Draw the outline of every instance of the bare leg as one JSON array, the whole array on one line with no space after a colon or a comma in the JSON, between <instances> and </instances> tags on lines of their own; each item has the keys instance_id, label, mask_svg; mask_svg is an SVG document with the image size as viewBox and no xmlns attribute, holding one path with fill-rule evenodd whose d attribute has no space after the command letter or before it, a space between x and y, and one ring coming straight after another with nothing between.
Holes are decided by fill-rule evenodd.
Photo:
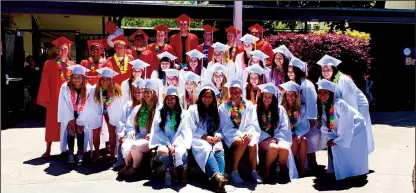
<instances>
[{"instance_id":1,"label":"bare leg","mask_svg":"<svg viewBox=\"0 0 416 193\"><path fill-rule=\"evenodd\" d=\"M93 162L97 162L99 158L100 154L99 150L100 144L100 138L101 132L101 128L98 128L93 130L93 144L94 148L95 152L94 150Z\"/></svg>"},{"instance_id":2,"label":"bare leg","mask_svg":"<svg viewBox=\"0 0 416 193\"><path fill-rule=\"evenodd\" d=\"M234 171L238 170L238 166L241 159L244 153L247 146L247 145L243 143L240 139L236 139L233 144L231 145L235 147L235 148L233 156L233 161L232 170Z\"/></svg>"},{"instance_id":3,"label":"bare leg","mask_svg":"<svg viewBox=\"0 0 416 193\"><path fill-rule=\"evenodd\" d=\"M279 148L278 152L279 152L278 160L280 167L281 171L285 172L283 173L288 173L287 163L289 151L285 149L280 147Z\"/></svg>"},{"instance_id":4,"label":"bare leg","mask_svg":"<svg viewBox=\"0 0 416 193\"><path fill-rule=\"evenodd\" d=\"M134 168L138 168L139 167L143 157L143 153L147 152L149 151L149 147L148 144L149 144L147 140L143 140L143 143L140 144L136 146L133 146L132 150L131 151L131 155L133 159L133 163L132 167Z\"/></svg>"},{"instance_id":5,"label":"bare leg","mask_svg":"<svg viewBox=\"0 0 416 193\"><path fill-rule=\"evenodd\" d=\"M115 157L115 153L116 139L116 127L110 124L108 124L109 139L110 145L110 149L111 153L110 151L111 158L114 158Z\"/></svg>"},{"instance_id":6,"label":"bare leg","mask_svg":"<svg viewBox=\"0 0 416 193\"><path fill-rule=\"evenodd\" d=\"M305 169L304 171L305 166L305 162L307 154L307 141L306 137L302 137L301 139L299 152L300 164L300 174L303 176L305 173Z\"/></svg>"},{"instance_id":7,"label":"bare leg","mask_svg":"<svg viewBox=\"0 0 416 193\"><path fill-rule=\"evenodd\" d=\"M248 146L249 152L249 159L251 163L251 168L252 170L256 170L257 164L257 146L255 145L253 146Z\"/></svg>"},{"instance_id":8,"label":"bare leg","mask_svg":"<svg viewBox=\"0 0 416 193\"><path fill-rule=\"evenodd\" d=\"M40 157L45 158L46 158L50 156L52 142L46 142L46 149L45 153Z\"/></svg>"},{"instance_id":9,"label":"bare leg","mask_svg":"<svg viewBox=\"0 0 416 193\"><path fill-rule=\"evenodd\" d=\"M259 146L261 150L262 151L266 152L266 158L264 176L267 177L268 177L271 165L277 157L278 155L278 148L277 144L273 143L271 143L269 142L273 139L271 138L267 138L269 139L264 140L261 142L260 142Z\"/></svg>"}]
</instances>

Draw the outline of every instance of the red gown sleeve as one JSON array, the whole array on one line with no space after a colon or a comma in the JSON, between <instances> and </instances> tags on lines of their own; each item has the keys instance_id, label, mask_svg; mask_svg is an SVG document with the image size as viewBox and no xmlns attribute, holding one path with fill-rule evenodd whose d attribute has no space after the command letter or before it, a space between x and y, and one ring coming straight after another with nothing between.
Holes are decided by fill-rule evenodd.
<instances>
[{"instance_id":1,"label":"red gown sleeve","mask_svg":"<svg viewBox=\"0 0 416 193\"><path fill-rule=\"evenodd\" d=\"M153 70L158 67L155 61L155 57L152 51L150 50L144 50L140 56L140 60L141 60L149 64L150 64L150 66L146 68L146 78L150 78L150 76Z\"/></svg>"},{"instance_id":2,"label":"red gown sleeve","mask_svg":"<svg viewBox=\"0 0 416 193\"><path fill-rule=\"evenodd\" d=\"M37 100L37 104L43 106L43 107L47 107L50 102L51 98L50 93L51 93L50 86L51 80L50 67L51 63L49 59L48 61L45 62L42 72L40 85Z\"/></svg>"}]
</instances>

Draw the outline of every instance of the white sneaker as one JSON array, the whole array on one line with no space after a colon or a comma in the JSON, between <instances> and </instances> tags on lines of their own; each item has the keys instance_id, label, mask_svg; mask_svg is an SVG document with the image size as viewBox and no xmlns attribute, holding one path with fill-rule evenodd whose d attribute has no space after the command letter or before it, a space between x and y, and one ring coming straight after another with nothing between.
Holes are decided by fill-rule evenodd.
<instances>
[{"instance_id":1,"label":"white sneaker","mask_svg":"<svg viewBox=\"0 0 416 193\"><path fill-rule=\"evenodd\" d=\"M257 171L252 171L251 174L253 180L257 183L263 183L263 181L261 177L259 175Z\"/></svg>"},{"instance_id":2,"label":"white sneaker","mask_svg":"<svg viewBox=\"0 0 416 193\"><path fill-rule=\"evenodd\" d=\"M235 171L233 171L230 176L233 183L237 184L241 184L245 182L241 179L241 178L237 170Z\"/></svg>"}]
</instances>

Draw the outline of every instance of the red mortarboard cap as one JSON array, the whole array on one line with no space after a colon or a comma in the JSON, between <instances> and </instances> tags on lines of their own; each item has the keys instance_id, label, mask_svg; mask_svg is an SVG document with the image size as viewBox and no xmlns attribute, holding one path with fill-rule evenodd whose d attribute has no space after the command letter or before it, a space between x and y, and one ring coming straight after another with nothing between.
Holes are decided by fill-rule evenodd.
<instances>
[{"instance_id":1,"label":"red mortarboard cap","mask_svg":"<svg viewBox=\"0 0 416 193\"><path fill-rule=\"evenodd\" d=\"M128 39L123 35L120 35L118 36L113 39L112 40L112 41L114 44L122 42L126 45L130 44L129 43Z\"/></svg>"},{"instance_id":2,"label":"red mortarboard cap","mask_svg":"<svg viewBox=\"0 0 416 193\"><path fill-rule=\"evenodd\" d=\"M176 19L176 20L178 23L187 22L189 25L192 20L192 19L185 14L183 14Z\"/></svg>"},{"instance_id":3,"label":"red mortarboard cap","mask_svg":"<svg viewBox=\"0 0 416 193\"><path fill-rule=\"evenodd\" d=\"M109 34L113 34L115 32L117 28L116 24L112 21L108 21L105 25L105 31Z\"/></svg>"},{"instance_id":4,"label":"red mortarboard cap","mask_svg":"<svg viewBox=\"0 0 416 193\"><path fill-rule=\"evenodd\" d=\"M263 33L265 30L262 26L256 23L257 24L255 24L249 28L249 31L252 32L254 31L255 32Z\"/></svg>"},{"instance_id":5,"label":"red mortarboard cap","mask_svg":"<svg viewBox=\"0 0 416 193\"><path fill-rule=\"evenodd\" d=\"M74 43L72 42L65 37L63 36L60 37L52 41L51 43L55 45L57 48L63 45L68 44L66 45L70 46Z\"/></svg>"},{"instance_id":6,"label":"red mortarboard cap","mask_svg":"<svg viewBox=\"0 0 416 193\"><path fill-rule=\"evenodd\" d=\"M168 27L163 24L160 24L153 29L156 31L162 31L169 32L170 30Z\"/></svg>"},{"instance_id":7,"label":"red mortarboard cap","mask_svg":"<svg viewBox=\"0 0 416 193\"><path fill-rule=\"evenodd\" d=\"M231 26L227 28L226 31L227 33L231 33L237 35L241 32L233 26Z\"/></svg>"},{"instance_id":8,"label":"red mortarboard cap","mask_svg":"<svg viewBox=\"0 0 416 193\"><path fill-rule=\"evenodd\" d=\"M149 38L145 32L141 29L138 29L137 31L133 33L130 37L130 39L134 40L134 38L137 34L141 34L145 37L144 38L146 42Z\"/></svg>"},{"instance_id":9,"label":"red mortarboard cap","mask_svg":"<svg viewBox=\"0 0 416 193\"><path fill-rule=\"evenodd\" d=\"M216 28L211 26L211 25L206 24L206 26L205 24L202 28L204 29L204 32L211 32L212 33L216 31L217 29Z\"/></svg>"},{"instance_id":10,"label":"red mortarboard cap","mask_svg":"<svg viewBox=\"0 0 416 193\"><path fill-rule=\"evenodd\" d=\"M101 46L103 48L104 48L104 44L103 39L100 39L96 40L89 40L87 41L88 47L89 50L90 48L93 44L97 44Z\"/></svg>"}]
</instances>

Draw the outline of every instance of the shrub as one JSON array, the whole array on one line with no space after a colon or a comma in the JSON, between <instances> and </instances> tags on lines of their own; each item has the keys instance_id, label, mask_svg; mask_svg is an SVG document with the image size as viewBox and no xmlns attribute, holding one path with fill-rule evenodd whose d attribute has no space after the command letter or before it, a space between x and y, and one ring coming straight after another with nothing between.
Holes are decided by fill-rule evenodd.
<instances>
[{"instance_id":1,"label":"shrub","mask_svg":"<svg viewBox=\"0 0 416 193\"><path fill-rule=\"evenodd\" d=\"M370 66L372 59L369 54L370 48L368 39L348 37L348 35L336 33L311 33L306 34L286 33L280 33L276 35L272 35L265 37L265 40L269 42L273 47L277 47L281 45L286 45L293 54L308 64L308 78L312 81L316 83L321 73L321 67L315 63L326 54L340 59L342 62L338 67L340 71L350 76L360 88L363 88L364 82L364 76Z\"/></svg>"}]
</instances>

